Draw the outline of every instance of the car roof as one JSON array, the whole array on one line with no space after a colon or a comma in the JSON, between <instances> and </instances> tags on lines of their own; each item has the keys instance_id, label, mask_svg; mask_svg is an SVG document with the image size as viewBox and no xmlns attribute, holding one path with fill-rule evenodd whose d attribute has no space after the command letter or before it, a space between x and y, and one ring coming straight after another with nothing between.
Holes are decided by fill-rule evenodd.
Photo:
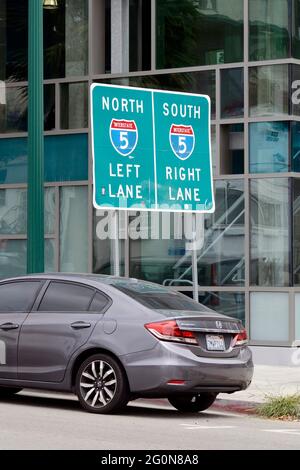
<instances>
[{"instance_id":1,"label":"car roof","mask_svg":"<svg viewBox=\"0 0 300 470\"><path fill-rule=\"evenodd\" d=\"M30 274L16 277L12 278L1 279L1 282L14 281L18 281L34 279L51 280L60 280L82 282L91 285L95 286L95 284L106 285L114 287L120 286L124 287L128 286L130 289L130 286L147 286L151 287L151 290L164 291L170 291L171 289L167 287L147 281L141 280L134 278L125 277L110 275L99 274L85 273L65 273L60 272L56 273L44 273Z\"/></svg>"}]
</instances>

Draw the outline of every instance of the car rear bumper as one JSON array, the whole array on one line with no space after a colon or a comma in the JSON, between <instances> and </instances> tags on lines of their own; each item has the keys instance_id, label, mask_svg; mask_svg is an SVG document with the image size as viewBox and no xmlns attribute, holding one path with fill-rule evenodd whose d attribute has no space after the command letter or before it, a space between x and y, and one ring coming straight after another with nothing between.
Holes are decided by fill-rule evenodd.
<instances>
[{"instance_id":1,"label":"car rear bumper","mask_svg":"<svg viewBox=\"0 0 300 470\"><path fill-rule=\"evenodd\" d=\"M126 355L121 358L127 373L132 395L154 397L164 397L176 394L208 392L221 393L230 393L247 388L251 382L253 374L253 365L251 351L246 347L241 349L237 357L209 357L197 356L187 347L166 342L159 342L154 349L135 354ZM180 384L169 383L172 381L184 381Z\"/></svg>"}]
</instances>

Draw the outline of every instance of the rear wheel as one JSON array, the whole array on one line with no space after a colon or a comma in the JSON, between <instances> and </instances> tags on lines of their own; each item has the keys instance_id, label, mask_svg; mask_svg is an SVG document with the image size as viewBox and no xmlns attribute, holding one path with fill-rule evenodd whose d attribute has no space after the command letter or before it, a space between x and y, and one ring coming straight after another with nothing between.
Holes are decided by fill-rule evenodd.
<instances>
[{"instance_id":1,"label":"rear wheel","mask_svg":"<svg viewBox=\"0 0 300 470\"><path fill-rule=\"evenodd\" d=\"M127 405L129 398L127 379L119 363L113 358L105 354L96 354L85 360L82 364L78 371L76 379L76 393L81 404L84 409L92 413L110 413L118 411Z\"/></svg>"},{"instance_id":2,"label":"rear wheel","mask_svg":"<svg viewBox=\"0 0 300 470\"><path fill-rule=\"evenodd\" d=\"M5 387L0 387L0 399L3 398L9 397L23 390L21 389L23 388Z\"/></svg>"},{"instance_id":3,"label":"rear wheel","mask_svg":"<svg viewBox=\"0 0 300 470\"><path fill-rule=\"evenodd\" d=\"M213 393L202 393L197 395L191 396L171 397L168 399L171 405L181 412L188 412L195 413L203 411L209 408L213 404L215 400L217 395Z\"/></svg>"}]
</instances>

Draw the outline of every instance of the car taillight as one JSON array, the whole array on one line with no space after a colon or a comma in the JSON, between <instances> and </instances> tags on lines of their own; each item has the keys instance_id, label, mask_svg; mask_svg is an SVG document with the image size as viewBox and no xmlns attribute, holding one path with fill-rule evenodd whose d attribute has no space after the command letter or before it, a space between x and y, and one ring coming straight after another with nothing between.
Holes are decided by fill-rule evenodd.
<instances>
[{"instance_id":1,"label":"car taillight","mask_svg":"<svg viewBox=\"0 0 300 470\"><path fill-rule=\"evenodd\" d=\"M153 334L157 339L168 341L172 341L189 344L199 344L193 332L185 330L181 330L178 326L176 320L166 320L168 321L156 322L145 324L145 328Z\"/></svg>"},{"instance_id":2,"label":"car taillight","mask_svg":"<svg viewBox=\"0 0 300 470\"><path fill-rule=\"evenodd\" d=\"M248 343L248 339L246 329L243 329L239 334L234 337L233 342L233 346L240 346L244 345Z\"/></svg>"}]
</instances>

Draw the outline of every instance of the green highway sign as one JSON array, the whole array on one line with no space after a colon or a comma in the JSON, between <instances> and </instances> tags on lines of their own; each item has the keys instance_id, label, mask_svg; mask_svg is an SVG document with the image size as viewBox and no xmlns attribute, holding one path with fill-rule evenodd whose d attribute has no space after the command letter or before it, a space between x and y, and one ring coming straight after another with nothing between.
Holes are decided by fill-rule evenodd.
<instances>
[{"instance_id":1,"label":"green highway sign","mask_svg":"<svg viewBox=\"0 0 300 470\"><path fill-rule=\"evenodd\" d=\"M91 89L91 107L94 195L94 207L106 209L125 209L191 212L214 212L214 199L212 177L210 129L210 98L202 95L99 84L92 84Z\"/></svg>"}]
</instances>

